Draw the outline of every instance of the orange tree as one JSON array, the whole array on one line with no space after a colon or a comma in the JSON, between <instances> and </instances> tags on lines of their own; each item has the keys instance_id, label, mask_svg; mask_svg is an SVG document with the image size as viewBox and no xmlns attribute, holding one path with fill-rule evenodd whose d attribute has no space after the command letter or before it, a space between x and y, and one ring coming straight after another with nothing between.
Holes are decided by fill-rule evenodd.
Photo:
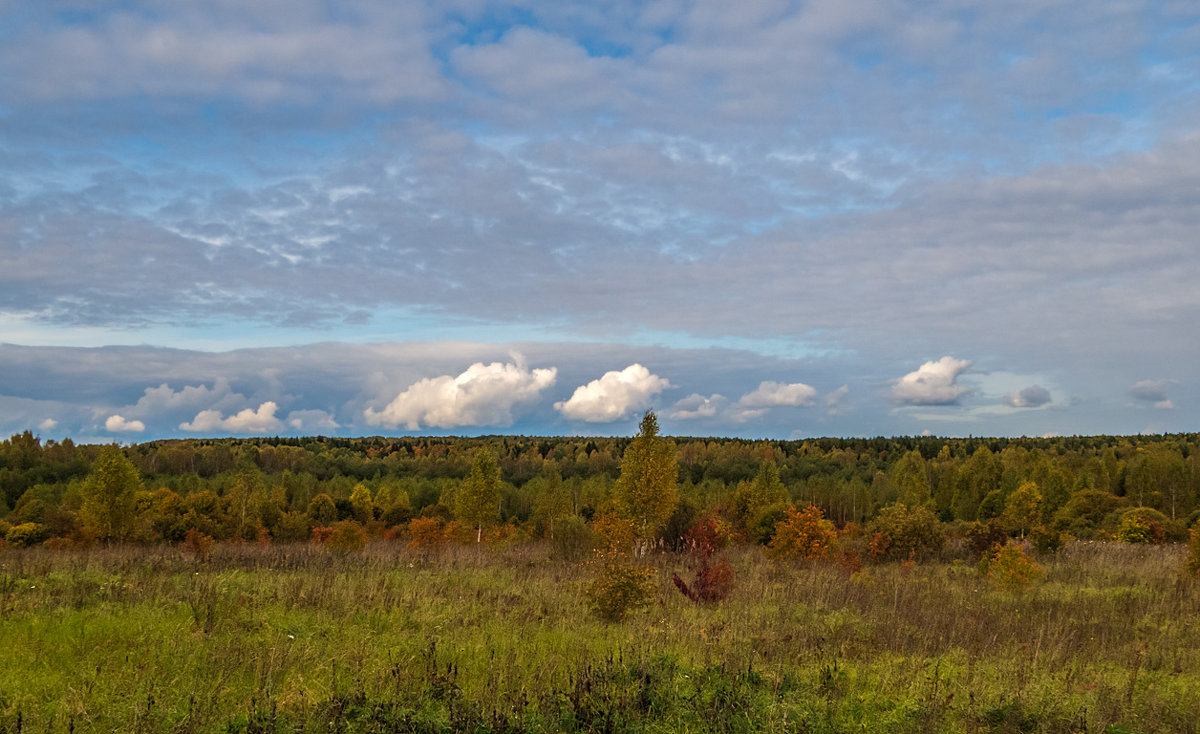
<instances>
[{"instance_id":1,"label":"orange tree","mask_svg":"<svg viewBox=\"0 0 1200 734\"><path fill-rule=\"evenodd\" d=\"M837 534L832 523L825 519L821 509L810 504L803 509L789 508L786 517L777 523L774 535L767 550L771 556L801 559L817 559L825 557Z\"/></svg>"}]
</instances>

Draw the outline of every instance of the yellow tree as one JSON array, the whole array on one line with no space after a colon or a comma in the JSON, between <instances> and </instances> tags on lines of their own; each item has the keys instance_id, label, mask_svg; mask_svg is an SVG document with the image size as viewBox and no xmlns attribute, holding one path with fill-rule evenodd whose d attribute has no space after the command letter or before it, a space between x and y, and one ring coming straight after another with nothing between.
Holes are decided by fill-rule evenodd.
<instances>
[{"instance_id":1,"label":"yellow tree","mask_svg":"<svg viewBox=\"0 0 1200 734\"><path fill-rule=\"evenodd\" d=\"M455 515L458 520L477 529L477 543L481 542L483 524L490 524L498 518L501 499L501 473L495 456L489 448L482 448L476 453L468 476L455 494Z\"/></svg>"},{"instance_id":2,"label":"yellow tree","mask_svg":"<svg viewBox=\"0 0 1200 734\"><path fill-rule=\"evenodd\" d=\"M118 446L112 445L103 450L84 483L84 499L80 512L84 527L96 539L107 541L128 539L133 533L136 515L135 494L143 485L137 469Z\"/></svg>"},{"instance_id":3,"label":"yellow tree","mask_svg":"<svg viewBox=\"0 0 1200 734\"><path fill-rule=\"evenodd\" d=\"M615 487L616 496L627 514L634 522L640 539L644 542L659 530L674 510L677 503L677 475L676 448L672 442L660 436L657 418L651 410L643 416L638 434L625 451L621 464L621 472Z\"/></svg>"}]
</instances>

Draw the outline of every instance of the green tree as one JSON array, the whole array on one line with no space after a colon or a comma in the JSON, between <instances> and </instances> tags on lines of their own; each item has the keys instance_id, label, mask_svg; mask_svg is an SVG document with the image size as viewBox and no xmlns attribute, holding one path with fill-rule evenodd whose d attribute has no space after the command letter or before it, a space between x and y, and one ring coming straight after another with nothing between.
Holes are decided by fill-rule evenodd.
<instances>
[{"instance_id":1,"label":"green tree","mask_svg":"<svg viewBox=\"0 0 1200 734\"><path fill-rule=\"evenodd\" d=\"M498 518L501 499L501 475L495 454L488 448L483 448L476 453L469 474L455 494L455 515L458 520L470 526L475 526L477 531L477 543L481 542L483 524L490 524Z\"/></svg>"},{"instance_id":2,"label":"green tree","mask_svg":"<svg viewBox=\"0 0 1200 734\"><path fill-rule=\"evenodd\" d=\"M1001 518L1007 529L1013 533L1018 533L1022 538L1039 522L1043 498L1036 484L1031 481L1024 481L1008 497Z\"/></svg>"},{"instance_id":3,"label":"green tree","mask_svg":"<svg viewBox=\"0 0 1200 734\"><path fill-rule=\"evenodd\" d=\"M897 498L900 503L913 507L930 505L931 496L931 488L928 469L925 461L919 450L914 449L902 456L892 468L890 480L897 491Z\"/></svg>"},{"instance_id":4,"label":"green tree","mask_svg":"<svg viewBox=\"0 0 1200 734\"><path fill-rule=\"evenodd\" d=\"M627 514L634 522L639 537L643 542L654 535L673 512L677 501L677 466L675 445L659 435L658 419L651 410L643 416L638 434L626 449L621 464L621 471L615 487L616 496Z\"/></svg>"},{"instance_id":5,"label":"green tree","mask_svg":"<svg viewBox=\"0 0 1200 734\"><path fill-rule=\"evenodd\" d=\"M127 539L132 536L136 520L135 503L135 493L143 486L139 472L117 445L105 447L84 482L84 501L80 511L84 529L95 538L105 541L118 541Z\"/></svg>"}]
</instances>

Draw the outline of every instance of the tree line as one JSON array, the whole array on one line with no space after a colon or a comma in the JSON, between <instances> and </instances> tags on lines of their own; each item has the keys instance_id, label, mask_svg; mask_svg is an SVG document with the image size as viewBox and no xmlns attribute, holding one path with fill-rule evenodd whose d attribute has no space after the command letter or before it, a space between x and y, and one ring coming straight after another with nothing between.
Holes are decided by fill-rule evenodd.
<instances>
[{"instance_id":1,"label":"tree line","mask_svg":"<svg viewBox=\"0 0 1200 734\"><path fill-rule=\"evenodd\" d=\"M1122 532L1122 519L1135 509L1152 539L1182 539L1200 514L1200 434L1039 438L827 438L792 441L673 437L663 455L630 460L631 438L525 436L199 439L162 440L124 446L77 445L69 439L44 441L27 431L0 442L0 537L20 546L40 542L180 542L191 530L219 540L307 541L317 529L348 521L380 534L424 519L441 527L457 523L468 540L482 541L485 530L534 539L547 536L555 522L591 523L621 496L631 497L639 534L655 529L658 543L676 544L705 512L719 512L745 540L767 544L790 507L812 506L838 527L875 522L886 507L918 507L947 524L990 524L1018 536L1040 527L1079 538L1113 537ZM669 508L652 507L655 497L635 495L644 483L672 486ZM622 477L622 465L643 465L648 475L632 486Z\"/></svg>"}]
</instances>

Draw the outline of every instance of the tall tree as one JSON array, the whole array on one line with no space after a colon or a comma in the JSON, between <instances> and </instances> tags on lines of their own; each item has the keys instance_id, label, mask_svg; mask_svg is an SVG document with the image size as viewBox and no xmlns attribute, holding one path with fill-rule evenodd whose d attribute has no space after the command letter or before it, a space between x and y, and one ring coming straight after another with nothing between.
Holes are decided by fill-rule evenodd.
<instances>
[{"instance_id":1,"label":"tall tree","mask_svg":"<svg viewBox=\"0 0 1200 734\"><path fill-rule=\"evenodd\" d=\"M80 512L84 528L94 537L102 541L126 540L132 536L136 517L135 506L135 492L141 488L142 482L139 472L117 445L111 445L103 450L84 482L84 499Z\"/></svg>"},{"instance_id":2,"label":"tall tree","mask_svg":"<svg viewBox=\"0 0 1200 734\"><path fill-rule=\"evenodd\" d=\"M476 453L468 476L458 490L455 497L455 516L462 522L477 527L477 543L481 542L482 527L495 521L498 517L501 498L501 475L495 454L488 448L483 448Z\"/></svg>"},{"instance_id":3,"label":"tall tree","mask_svg":"<svg viewBox=\"0 0 1200 734\"><path fill-rule=\"evenodd\" d=\"M677 501L677 475L676 448L672 442L660 436L657 418L651 410L643 416L638 434L626 449L621 464L621 471L615 487L616 496L635 525L640 538L643 542L654 534L674 511Z\"/></svg>"}]
</instances>

